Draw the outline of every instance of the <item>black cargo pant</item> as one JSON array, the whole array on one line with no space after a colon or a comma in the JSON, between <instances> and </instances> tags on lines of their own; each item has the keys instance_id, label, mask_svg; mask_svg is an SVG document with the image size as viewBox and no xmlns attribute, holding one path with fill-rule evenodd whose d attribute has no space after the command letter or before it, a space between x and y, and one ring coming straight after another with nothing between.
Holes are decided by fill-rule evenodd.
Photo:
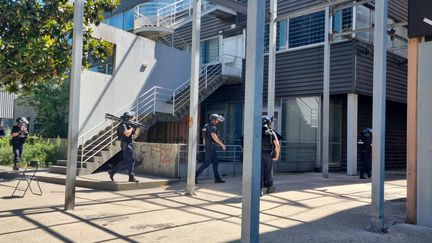
<instances>
[{"instance_id":1,"label":"black cargo pant","mask_svg":"<svg viewBox=\"0 0 432 243\"><path fill-rule=\"evenodd\" d=\"M123 160L113 168L112 167L111 173L114 174L120 171L127 169L128 171L128 175L130 176L134 176L134 169L135 161L133 157L133 144L131 143L127 143L121 142L121 147L123 155Z\"/></svg>"},{"instance_id":2,"label":"black cargo pant","mask_svg":"<svg viewBox=\"0 0 432 243\"><path fill-rule=\"evenodd\" d=\"M371 161L371 153L366 151L361 151L360 154L361 163L360 176L362 178L365 173L368 175L369 178L371 175L370 167Z\"/></svg>"},{"instance_id":3,"label":"black cargo pant","mask_svg":"<svg viewBox=\"0 0 432 243\"><path fill-rule=\"evenodd\" d=\"M213 171L215 180L219 180L221 179L218 171L218 161L216 151L216 147L208 147L210 148L205 148L205 161L199 168L196 172L196 178L198 178L198 177L203 171L205 169L211 164L213 165Z\"/></svg>"},{"instance_id":4,"label":"black cargo pant","mask_svg":"<svg viewBox=\"0 0 432 243\"><path fill-rule=\"evenodd\" d=\"M273 186L273 162L271 154L271 151L262 151L261 156L261 188Z\"/></svg>"},{"instance_id":5,"label":"black cargo pant","mask_svg":"<svg viewBox=\"0 0 432 243\"><path fill-rule=\"evenodd\" d=\"M14 165L16 165L19 161L20 163L22 155L23 149L23 144L21 143L13 143L12 145L14 156Z\"/></svg>"}]
</instances>

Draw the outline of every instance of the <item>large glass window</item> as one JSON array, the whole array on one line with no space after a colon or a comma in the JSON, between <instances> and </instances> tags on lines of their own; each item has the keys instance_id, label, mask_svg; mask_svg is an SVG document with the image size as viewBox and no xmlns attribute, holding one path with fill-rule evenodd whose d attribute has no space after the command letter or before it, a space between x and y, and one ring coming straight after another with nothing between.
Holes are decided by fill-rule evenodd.
<instances>
[{"instance_id":1,"label":"large glass window","mask_svg":"<svg viewBox=\"0 0 432 243\"><path fill-rule=\"evenodd\" d=\"M350 31L352 30L353 18L353 9L351 8L347 8L340 10L336 11L333 17L333 31L337 33L346 31Z\"/></svg>"},{"instance_id":2,"label":"large glass window","mask_svg":"<svg viewBox=\"0 0 432 243\"><path fill-rule=\"evenodd\" d=\"M285 99L283 100L282 113L282 133L285 141L282 147L282 162L292 163L296 164L300 162L299 166L308 166L314 168L317 159L318 147L318 140L320 113L319 111L320 107L320 97L316 96L314 97L301 97Z\"/></svg>"},{"instance_id":3,"label":"large glass window","mask_svg":"<svg viewBox=\"0 0 432 243\"><path fill-rule=\"evenodd\" d=\"M117 14L108 18L106 21L107 24L114 27L121 29L123 28L123 13L118 13L120 14Z\"/></svg>"},{"instance_id":4,"label":"large glass window","mask_svg":"<svg viewBox=\"0 0 432 243\"><path fill-rule=\"evenodd\" d=\"M127 31L133 30L134 26L134 9L131 9L125 12L124 11L123 25L123 29Z\"/></svg>"},{"instance_id":5,"label":"large glass window","mask_svg":"<svg viewBox=\"0 0 432 243\"><path fill-rule=\"evenodd\" d=\"M288 24L288 20L282 20L277 22L277 38L276 49L279 50L284 50L288 48L287 41Z\"/></svg>"},{"instance_id":6,"label":"large glass window","mask_svg":"<svg viewBox=\"0 0 432 243\"><path fill-rule=\"evenodd\" d=\"M96 59L92 57L89 58L90 64L90 70L92 71L110 75L112 75L114 67L115 51L116 46L114 44L113 46L113 52L112 56L108 57L106 60L102 61Z\"/></svg>"},{"instance_id":7,"label":"large glass window","mask_svg":"<svg viewBox=\"0 0 432 243\"><path fill-rule=\"evenodd\" d=\"M372 27L374 23L374 17L373 19L374 14L372 14L372 10L362 5L356 7L356 29L364 29ZM358 32L360 33L356 33L356 38L366 42L372 43L372 36L373 32Z\"/></svg>"},{"instance_id":8,"label":"large glass window","mask_svg":"<svg viewBox=\"0 0 432 243\"><path fill-rule=\"evenodd\" d=\"M200 58L201 64L205 64L217 62L219 61L219 49L220 39L221 38L218 37L210 39L202 41L201 40L200 49Z\"/></svg>"},{"instance_id":9,"label":"large glass window","mask_svg":"<svg viewBox=\"0 0 432 243\"><path fill-rule=\"evenodd\" d=\"M289 48L304 46L317 43L320 43L324 41L325 14L324 11L321 11L290 19L289 20L289 32L288 36Z\"/></svg>"}]
</instances>

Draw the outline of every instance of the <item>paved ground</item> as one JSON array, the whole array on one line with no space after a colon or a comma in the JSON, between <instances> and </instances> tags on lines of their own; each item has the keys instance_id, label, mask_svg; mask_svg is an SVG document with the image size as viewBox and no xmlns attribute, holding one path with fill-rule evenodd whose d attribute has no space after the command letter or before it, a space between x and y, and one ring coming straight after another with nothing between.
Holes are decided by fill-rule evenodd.
<instances>
[{"instance_id":1,"label":"paved ground","mask_svg":"<svg viewBox=\"0 0 432 243\"><path fill-rule=\"evenodd\" d=\"M241 178L227 178L226 184L215 184L210 181L200 181L196 198L183 196L184 182L162 187L117 192L101 191L84 188L77 188L76 199L76 209L72 211L64 211L64 186L45 183L41 183L44 192L43 196L28 195L23 199L9 197L17 181L10 179L0 179L0 242L233 242L240 241L241 207ZM432 228L408 225L404 224L405 214L406 181L402 174L390 174L385 186L386 209L385 214L389 233L385 234L370 233L366 230L370 223L370 180L361 180L341 174L331 174L329 179L324 179L317 173L275 175L277 193L264 196L261 201L261 213L260 238L261 242L421 242L432 242Z\"/></svg>"}]
</instances>

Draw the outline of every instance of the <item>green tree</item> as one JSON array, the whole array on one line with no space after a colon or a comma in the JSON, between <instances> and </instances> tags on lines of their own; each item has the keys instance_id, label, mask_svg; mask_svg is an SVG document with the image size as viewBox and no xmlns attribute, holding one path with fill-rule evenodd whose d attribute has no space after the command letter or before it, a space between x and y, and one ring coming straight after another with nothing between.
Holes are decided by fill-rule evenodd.
<instances>
[{"instance_id":1,"label":"green tree","mask_svg":"<svg viewBox=\"0 0 432 243\"><path fill-rule=\"evenodd\" d=\"M36 123L40 124L42 129L40 135L44 137L53 138L58 137L67 138L68 111L69 93L69 82L65 82L53 80L48 80L50 81L41 82L34 85L30 91L23 91L20 97L20 103L34 107L37 113Z\"/></svg>"},{"instance_id":2,"label":"green tree","mask_svg":"<svg viewBox=\"0 0 432 243\"><path fill-rule=\"evenodd\" d=\"M46 80L61 80L67 78L67 73L71 66L71 46L73 23L73 7L69 0L0 0L0 88L12 92L18 92L34 88L37 84L46 82ZM83 66L89 67L88 58L90 56L102 60L112 55L112 44L104 41L91 38L91 28L86 27L84 31ZM87 0L85 5L84 22L85 26L97 25L104 18L103 14L114 10L121 0Z\"/></svg>"}]
</instances>

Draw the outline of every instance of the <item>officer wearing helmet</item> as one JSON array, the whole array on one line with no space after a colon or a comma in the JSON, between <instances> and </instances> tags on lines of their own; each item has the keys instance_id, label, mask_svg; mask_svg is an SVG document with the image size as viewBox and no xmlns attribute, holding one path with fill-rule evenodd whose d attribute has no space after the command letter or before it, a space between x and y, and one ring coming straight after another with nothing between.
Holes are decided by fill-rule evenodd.
<instances>
[{"instance_id":1,"label":"officer wearing helmet","mask_svg":"<svg viewBox=\"0 0 432 243\"><path fill-rule=\"evenodd\" d=\"M273 185L273 161L279 160L280 152L280 145L278 136L276 132L271 128L271 124L273 120L270 116L266 115L262 115L262 139L261 162L261 197L264 193L264 188L266 188L266 193L271 193L275 191L275 187Z\"/></svg>"},{"instance_id":2,"label":"officer wearing helmet","mask_svg":"<svg viewBox=\"0 0 432 243\"><path fill-rule=\"evenodd\" d=\"M218 114L211 114L209 117L209 123L204 126L202 130L203 134L203 141L205 152L205 161L199 168L196 172L196 183L198 183L198 177L202 172L205 169L211 164L213 164L213 170L215 181L215 183L226 183L221 178L218 171L218 161L217 157L216 150L217 145L220 145L223 150L226 150L226 146L224 144L219 138L217 134L217 125L225 120L223 116Z\"/></svg>"},{"instance_id":3,"label":"officer wearing helmet","mask_svg":"<svg viewBox=\"0 0 432 243\"><path fill-rule=\"evenodd\" d=\"M365 179L364 174L366 173L369 178L371 177L371 172L370 167L372 156L372 129L368 128L364 128L361 133L358 143L359 148L361 165L360 174L360 179Z\"/></svg>"},{"instance_id":4,"label":"officer wearing helmet","mask_svg":"<svg viewBox=\"0 0 432 243\"><path fill-rule=\"evenodd\" d=\"M29 124L29 122L25 117L21 117L16 119L17 125L13 126L11 132L11 144L13 149L14 157L14 165L13 170L19 170L17 163L18 164L21 160L21 158L23 150L23 144L25 143L28 136L27 124Z\"/></svg>"},{"instance_id":5,"label":"officer wearing helmet","mask_svg":"<svg viewBox=\"0 0 432 243\"><path fill-rule=\"evenodd\" d=\"M130 112L125 112L121 118L125 121L119 124L117 131L117 135L121 142L121 147L123 155L123 160L109 171L108 172L111 180L114 181L114 175L119 171L127 169L129 177L129 182L138 182L134 175L134 169L135 161L133 157L133 136L136 131L136 127L130 126L132 125L125 123L128 121L132 120L136 113L128 111Z\"/></svg>"}]
</instances>

